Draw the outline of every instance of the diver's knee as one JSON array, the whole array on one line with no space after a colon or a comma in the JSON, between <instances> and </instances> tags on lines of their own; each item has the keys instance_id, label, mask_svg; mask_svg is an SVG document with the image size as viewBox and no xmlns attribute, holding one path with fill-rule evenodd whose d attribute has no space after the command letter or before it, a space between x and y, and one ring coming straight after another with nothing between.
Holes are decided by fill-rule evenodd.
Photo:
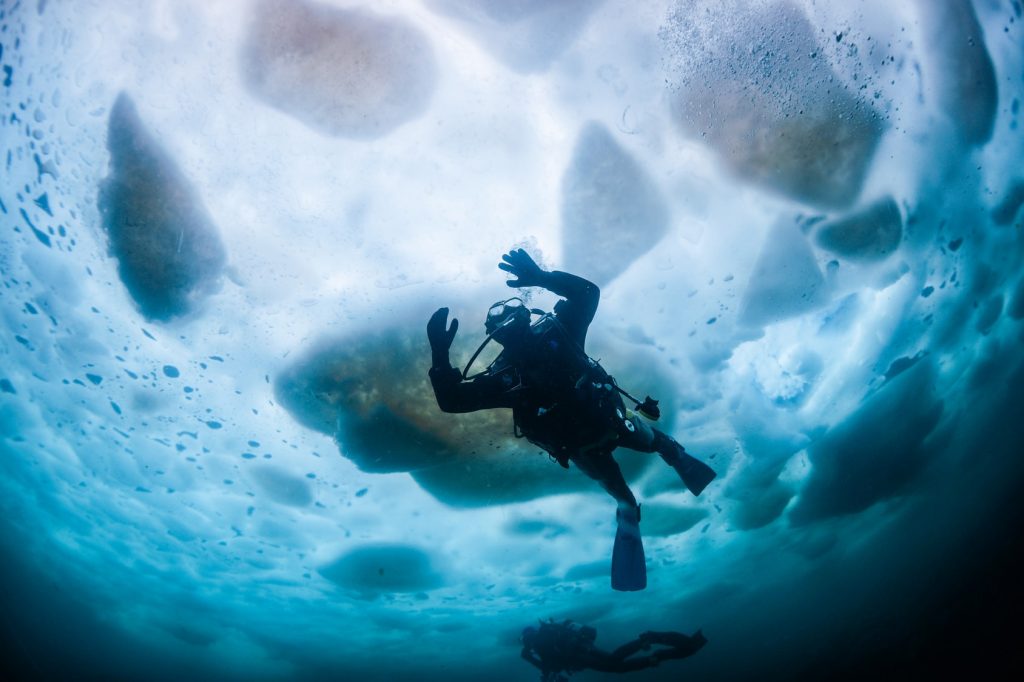
<instances>
[{"instance_id":1,"label":"diver's knee","mask_svg":"<svg viewBox=\"0 0 1024 682\"><path fill-rule=\"evenodd\" d=\"M637 524L641 521L641 506L632 495L630 500L619 500L616 515L617 522L625 522Z\"/></svg>"}]
</instances>

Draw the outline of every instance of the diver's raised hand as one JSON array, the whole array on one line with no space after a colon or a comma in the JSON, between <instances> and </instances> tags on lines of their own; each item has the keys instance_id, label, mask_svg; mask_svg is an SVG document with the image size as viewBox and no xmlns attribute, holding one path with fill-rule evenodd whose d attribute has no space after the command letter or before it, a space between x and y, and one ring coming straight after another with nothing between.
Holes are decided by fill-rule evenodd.
<instances>
[{"instance_id":1,"label":"diver's raised hand","mask_svg":"<svg viewBox=\"0 0 1024 682\"><path fill-rule=\"evenodd\" d=\"M517 279L506 281L507 286L518 288L534 286L540 286L545 273L524 249L515 249L502 256L503 262L499 263L499 268L514 275Z\"/></svg>"},{"instance_id":2,"label":"diver's raised hand","mask_svg":"<svg viewBox=\"0 0 1024 682\"><path fill-rule=\"evenodd\" d=\"M433 365L438 367L448 365L449 351L458 329L458 320L453 318L449 327L447 320L449 311L448 307L442 307L433 313L427 324L427 332L428 340L431 346Z\"/></svg>"}]
</instances>

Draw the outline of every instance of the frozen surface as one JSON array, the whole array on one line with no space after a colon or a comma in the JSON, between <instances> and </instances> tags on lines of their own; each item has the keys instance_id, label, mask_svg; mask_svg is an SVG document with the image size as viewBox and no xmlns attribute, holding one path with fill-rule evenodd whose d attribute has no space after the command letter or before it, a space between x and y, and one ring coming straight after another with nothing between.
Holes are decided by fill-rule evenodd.
<instances>
[{"instance_id":1,"label":"frozen surface","mask_svg":"<svg viewBox=\"0 0 1024 682\"><path fill-rule=\"evenodd\" d=\"M930 57L936 81L936 91L938 104L955 124L962 139L969 144L984 144L992 138L998 100L998 90L994 67L985 45L984 34L971 0L950 0L927 8L921 15L922 37L931 46ZM1014 6L1014 11L1019 11L1019 6Z\"/></svg>"},{"instance_id":2,"label":"frozen surface","mask_svg":"<svg viewBox=\"0 0 1024 682\"><path fill-rule=\"evenodd\" d=\"M588 123L581 132L562 183L562 207L563 251L566 255L566 268L574 272L589 272L589 278L600 286L615 278L635 260L650 250L668 232L668 210L658 188L644 170L616 141L606 128L596 123ZM587 247L596 242L605 247L597 252Z\"/></svg>"},{"instance_id":3,"label":"frozen surface","mask_svg":"<svg viewBox=\"0 0 1024 682\"><path fill-rule=\"evenodd\" d=\"M332 8L320 3L297 0L261 0L253 6L253 15L242 55L242 76L253 96L327 134L360 138L375 138L424 113L437 79L432 48L423 33L399 16L384 17L367 8Z\"/></svg>"},{"instance_id":4,"label":"frozen surface","mask_svg":"<svg viewBox=\"0 0 1024 682\"><path fill-rule=\"evenodd\" d=\"M190 312L195 301L213 289L218 282L226 255L217 231L197 193L166 152L152 137L141 122L131 99L123 93L116 99L109 118L107 143L110 154L110 175L100 184L98 205L109 240L111 255L117 259L120 278L145 317L163 320Z\"/></svg>"},{"instance_id":5,"label":"frozen surface","mask_svg":"<svg viewBox=\"0 0 1024 682\"><path fill-rule=\"evenodd\" d=\"M543 0L428 0L427 4L438 13L455 19L470 38L508 67L522 73L543 72L574 42L591 12L601 4L603 0L562 0L558 2Z\"/></svg>"},{"instance_id":6,"label":"frozen surface","mask_svg":"<svg viewBox=\"0 0 1024 682\"><path fill-rule=\"evenodd\" d=\"M519 657L519 631L541 618L570 618L598 629L598 645L611 648L647 630L705 631L710 643L695 656L630 675L634 680L994 678L997 664L1024 675L1020 646L1024 369L1022 7L1017 0L882 2L652 0L581 2L345 1L155 2L0 2L0 506L2 672L38 679L227 680L535 680L539 674ZM617 457L640 502L650 585L642 593L614 593L608 585L615 503L589 480L514 437L509 413L441 414L429 390L426 318L442 305L461 321L452 359L461 369L482 339L486 307L510 294L496 263L509 248L526 247L546 268L570 270L600 283L603 294L587 347L630 393L661 400L661 426L720 474L697 499L658 458L622 449ZM550 311L554 295L528 290L529 305Z\"/></svg>"},{"instance_id":7,"label":"frozen surface","mask_svg":"<svg viewBox=\"0 0 1024 682\"><path fill-rule=\"evenodd\" d=\"M857 198L885 125L883 117L865 98L863 90L839 77L802 9L790 2L695 2L679 2L662 33L673 79L670 89L681 129L710 143L725 164L738 176L807 203L828 207L845 207Z\"/></svg>"},{"instance_id":8,"label":"frozen surface","mask_svg":"<svg viewBox=\"0 0 1024 682\"><path fill-rule=\"evenodd\" d=\"M862 209L824 223L817 229L816 240L821 247L851 261L866 261L881 260L896 250L901 240L903 227L900 210L893 198L888 196L871 203Z\"/></svg>"}]
</instances>

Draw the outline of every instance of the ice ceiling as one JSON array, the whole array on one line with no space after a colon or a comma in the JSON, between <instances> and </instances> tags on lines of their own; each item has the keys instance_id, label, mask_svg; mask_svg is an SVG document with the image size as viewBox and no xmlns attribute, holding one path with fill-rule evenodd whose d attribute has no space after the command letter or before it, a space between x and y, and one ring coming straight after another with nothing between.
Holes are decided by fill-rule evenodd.
<instances>
[{"instance_id":1,"label":"ice ceiling","mask_svg":"<svg viewBox=\"0 0 1024 682\"><path fill-rule=\"evenodd\" d=\"M1019 128L1024 71L1019 0L916 2L523 0L56 2L0 2L3 185L0 189L0 506L9 660L43 676L142 679L535 679L538 673L519 659L518 631L539 618L566 617L595 626L609 649L644 629L703 630L711 642L696 657L632 675L630 679L778 679L866 673L885 656L913 669L917 648L949 636L934 623L994 551L1021 482L1024 149ZM425 319L444 304L463 322L453 350L463 362L481 339L485 307L508 291L496 262L513 245L528 248L544 265L592 278L604 292L588 347L629 391L662 399L664 427L720 474L696 500L656 458L620 450L619 458L642 502L650 584L644 593L612 593L607 580L615 505L578 471L565 471L512 435L509 414L442 415L429 392ZM550 309L552 295L535 291L532 304Z\"/></svg>"}]
</instances>

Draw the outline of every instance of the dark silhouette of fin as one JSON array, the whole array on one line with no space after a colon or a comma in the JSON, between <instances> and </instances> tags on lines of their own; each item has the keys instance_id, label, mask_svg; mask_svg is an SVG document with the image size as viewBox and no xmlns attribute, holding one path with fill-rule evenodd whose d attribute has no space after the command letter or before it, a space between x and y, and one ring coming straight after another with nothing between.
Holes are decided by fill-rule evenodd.
<instances>
[{"instance_id":1,"label":"dark silhouette of fin","mask_svg":"<svg viewBox=\"0 0 1024 682\"><path fill-rule=\"evenodd\" d=\"M706 464L688 454L682 445L666 434L655 429L655 436L654 447L665 462L674 468L686 487L693 495L698 496L716 476L715 472Z\"/></svg>"},{"instance_id":2,"label":"dark silhouette of fin","mask_svg":"<svg viewBox=\"0 0 1024 682\"><path fill-rule=\"evenodd\" d=\"M689 491L697 497L718 474L707 465L683 451L679 453L678 460L672 465Z\"/></svg>"},{"instance_id":3,"label":"dark silhouette of fin","mask_svg":"<svg viewBox=\"0 0 1024 682\"><path fill-rule=\"evenodd\" d=\"M620 591L637 591L645 589L647 582L645 556L639 526L639 507L620 507L617 512L617 528L613 550L611 574L612 589Z\"/></svg>"}]
</instances>

